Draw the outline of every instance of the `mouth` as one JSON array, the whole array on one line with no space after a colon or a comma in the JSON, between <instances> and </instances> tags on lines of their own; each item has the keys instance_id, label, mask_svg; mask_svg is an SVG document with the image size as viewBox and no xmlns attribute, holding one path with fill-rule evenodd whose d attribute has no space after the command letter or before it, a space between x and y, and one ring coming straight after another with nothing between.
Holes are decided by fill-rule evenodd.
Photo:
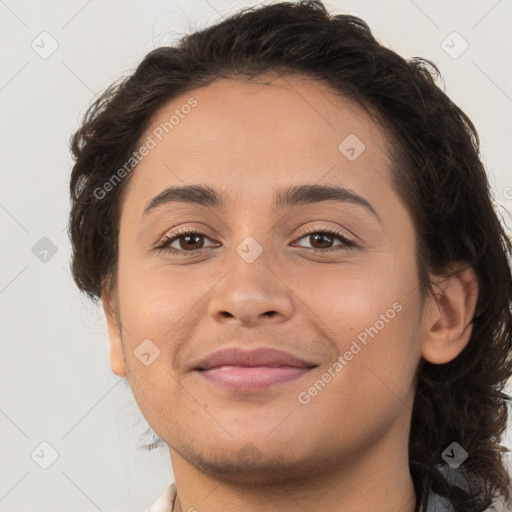
<instances>
[{"instance_id":1,"label":"mouth","mask_svg":"<svg viewBox=\"0 0 512 512\"><path fill-rule=\"evenodd\" d=\"M196 370L200 375L210 383L235 391L250 392L263 390L273 386L296 380L310 371L317 366L305 367L281 366L243 366L224 365L204 370Z\"/></svg>"},{"instance_id":2,"label":"mouth","mask_svg":"<svg viewBox=\"0 0 512 512\"><path fill-rule=\"evenodd\" d=\"M263 347L249 351L240 349L240 347L232 347L220 350L203 359L193 368L194 372L209 383L229 390L241 392L256 392L297 380L319 365L312 363L286 352Z\"/></svg>"}]
</instances>

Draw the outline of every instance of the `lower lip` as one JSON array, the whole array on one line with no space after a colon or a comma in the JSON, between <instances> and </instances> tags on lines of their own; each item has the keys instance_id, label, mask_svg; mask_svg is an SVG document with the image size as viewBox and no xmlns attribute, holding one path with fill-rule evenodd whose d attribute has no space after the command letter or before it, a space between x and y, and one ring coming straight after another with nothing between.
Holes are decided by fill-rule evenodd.
<instances>
[{"instance_id":1,"label":"lower lip","mask_svg":"<svg viewBox=\"0 0 512 512\"><path fill-rule=\"evenodd\" d=\"M208 381L230 390L249 392L263 390L272 386L295 380L312 370L312 367L302 368L286 366L277 367L263 366L257 366L253 367L224 365L207 370L199 370L198 373Z\"/></svg>"}]
</instances>

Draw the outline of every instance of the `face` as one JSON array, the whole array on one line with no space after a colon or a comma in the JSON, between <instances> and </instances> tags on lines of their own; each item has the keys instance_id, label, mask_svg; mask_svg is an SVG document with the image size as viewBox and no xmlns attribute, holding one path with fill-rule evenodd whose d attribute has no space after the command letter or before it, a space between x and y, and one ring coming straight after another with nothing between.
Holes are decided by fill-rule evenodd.
<instances>
[{"instance_id":1,"label":"face","mask_svg":"<svg viewBox=\"0 0 512 512\"><path fill-rule=\"evenodd\" d=\"M174 454L206 472L230 474L235 478L275 475L285 469L288 475L346 460L392 435L406 446L414 389L413 378L421 355L421 304L412 220L392 186L388 144L379 126L349 99L335 95L327 86L302 77L286 76L264 84L223 79L174 99L157 112L141 141L153 146L140 162L126 187L121 208L117 286L110 298L114 313L108 317L113 371L126 376L143 415ZM206 371L196 370L199 360L225 347L238 347L243 351L264 347L284 351L307 363L308 368L228 368ZM207 194L181 194L166 189L187 186L206 187L218 200L203 201ZM113 317L122 325L118 332Z\"/></svg>"}]
</instances>

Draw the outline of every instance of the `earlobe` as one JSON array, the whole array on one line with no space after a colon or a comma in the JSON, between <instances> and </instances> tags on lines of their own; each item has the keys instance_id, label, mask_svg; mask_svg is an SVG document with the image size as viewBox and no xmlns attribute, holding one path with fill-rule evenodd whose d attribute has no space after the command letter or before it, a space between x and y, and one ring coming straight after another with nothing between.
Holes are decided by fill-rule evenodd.
<instances>
[{"instance_id":1,"label":"earlobe","mask_svg":"<svg viewBox=\"0 0 512 512\"><path fill-rule=\"evenodd\" d=\"M427 310L424 320L424 334L422 342L422 356L428 361L434 364L444 364L454 359L466 346L470 339L473 327L472 323L478 296L478 279L473 267L467 266L439 282L436 297L428 297L426 304Z\"/></svg>"},{"instance_id":2,"label":"earlobe","mask_svg":"<svg viewBox=\"0 0 512 512\"><path fill-rule=\"evenodd\" d=\"M113 340L111 337L110 344L110 363L112 372L120 377L126 377L126 371L121 340L120 338Z\"/></svg>"},{"instance_id":3,"label":"earlobe","mask_svg":"<svg viewBox=\"0 0 512 512\"><path fill-rule=\"evenodd\" d=\"M120 377L126 377L126 372L120 328L116 313L117 308L115 307L110 293L104 288L101 296L103 308L105 315L109 335L110 345L110 363L112 372Z\"/></svg>"}]
</instances>

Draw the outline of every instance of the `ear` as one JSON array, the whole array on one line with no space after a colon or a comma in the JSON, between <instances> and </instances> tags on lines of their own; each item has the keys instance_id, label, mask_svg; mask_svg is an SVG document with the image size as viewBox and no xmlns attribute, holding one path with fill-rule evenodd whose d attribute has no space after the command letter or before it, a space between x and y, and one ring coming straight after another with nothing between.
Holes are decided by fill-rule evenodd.
<instances>
[{"instance_id":1,"label":"ear","mask_svg":"<svg viewBox=\"0 0 512 512\"><path fill-rule=\"evenodd\" d=\"M102 287L102 294L101 296L103 309L105 314L108 330L110 342L110 363L112 372L120 377L126 377L126 370L122 345L120 324L118 320L118 300L114 298L115 293L108 290L108 286Z\"/></svg>"},{"instance_id":2,"label":"ear","mask_svg":"<svg viewBox=\"0 0 512 512\"><path fill-rule=\"evenodd\" d=\"M466 346L469 341L472 332L474 315L478 294L478 279L473 268L468 265L436 283L436 298L430 296L426 299L424 321L424 334L422 342L422 357L433 364L444 364L454 359Z\"/></svg>"}]
</instances>

